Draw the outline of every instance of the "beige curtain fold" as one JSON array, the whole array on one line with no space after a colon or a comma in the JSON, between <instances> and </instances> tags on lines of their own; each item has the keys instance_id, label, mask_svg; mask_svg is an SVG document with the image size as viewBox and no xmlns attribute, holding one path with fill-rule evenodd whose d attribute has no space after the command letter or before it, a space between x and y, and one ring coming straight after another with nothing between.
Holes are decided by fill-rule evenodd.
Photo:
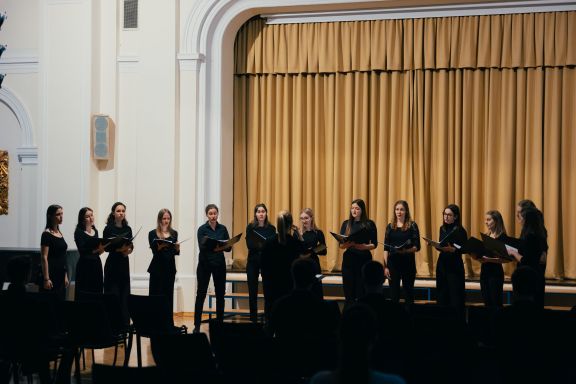
<instances>
[{"instance_id":1,"label":"beige curtain fold","mask_svg":"<svg viewBox=\"0 0 576 384\"><path fill-rule=\"evenodd\" d=\"M356 71L481 68L526 68L576 65L576 12L555 12L506 15L498 15L354 22L266 25L264 20L256 19L244 25L237 36L235 72L239 74L269 74L328 73Z\"/></svg>"},{"instance_id":2,"label":"beige curtain fold","mask_svg":"<svg viewBox=\"0 0 576 384\"><path fill-rule=\"evenodd\" d=\"M376 223L382 240L395 200L406 199L423 235L437 237L444 205L454 202L462 207L463 224L474 237L484 230L484 213L491 208L501 210L509 233L518 236L520 229L513 216L516 201L531 197L544 212L550 243L547 276L576 278L576 239L569 221L576 215L576 155L575 110L576 102L576 68L565 64L576 58L567 36L574 36L574 12L391 21L263 26L261 19L247 22L237 37L234 88L234 233L242 231L252 217L254 204L266 202L272 222L280 209L290 209L296 218L303 207L313 207L317 222L328 237L329 254L322 260L323 269L339 269L341 255L327 231L338 231L341 222L348 216L349 203L358 196L367 202L369 215ZM417 255L418 275L433 276L437 253L425 247ZM244 265L247 251L244 245L235 247L234 258L238 266ZM479 263L466 259L468 276L479 274ZM375 259L383 260L382 246L375 251Z\"/></svg>"}]
</instances>

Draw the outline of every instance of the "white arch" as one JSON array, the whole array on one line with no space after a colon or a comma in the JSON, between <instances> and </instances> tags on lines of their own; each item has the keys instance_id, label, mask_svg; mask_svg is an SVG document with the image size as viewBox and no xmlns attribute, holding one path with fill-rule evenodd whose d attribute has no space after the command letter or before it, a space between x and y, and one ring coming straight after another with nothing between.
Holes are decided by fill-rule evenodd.
<instances>
[{"instance_id":1,"label":"white arch","mask_svg":"<svg viewBox=\"0 0 576 384\"><path fill-rule=\"evenodd\" d=\"M21 142L20 146L17 150L18 158L21 164L37 164L38 150L33 141L33 128L29 114L24 106L15 94L5 87L0 89L0 101L10 109L15 116L19 124L21 131Z\"/></svg>"}]
</instances>

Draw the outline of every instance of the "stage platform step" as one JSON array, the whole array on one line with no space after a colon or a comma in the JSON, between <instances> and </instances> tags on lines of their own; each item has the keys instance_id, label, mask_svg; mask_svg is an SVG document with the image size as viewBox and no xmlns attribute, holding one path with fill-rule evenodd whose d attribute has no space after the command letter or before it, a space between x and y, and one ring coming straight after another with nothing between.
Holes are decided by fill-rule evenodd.
<instances>
[{"instance_id":1,"label":"stage platform step","mask_svg":"<svg viewBox=\"0 0 576 384\"><path fill-rule=\"evenodd\" d=\"M570 308L576 304L576 282L571 281L563 282L558 282L550 279L546 284L546 306ZM225 297L229 299L231 308L248 307L248 296L246 284L247 280L245 271L228 271L226 281L229 283L228 290ZM326 300L332 300L340 302L344 301L342 289L342 278L340 274L328 273L322 280ZM417 278L415 282L416 296L416 300L429 301L434 301L435 297L436 283L434 278ZM467 305L474 305L482 302L480 291L480 284L479 280L467 280L465 283L465 288L467 292ZM504 300L506 304L510 304L512 299L512 285L510 281L504 282ZM215 304L213 291L209 296L208 302L210 309ZM263 298L261 293L258 297L260 302ZM385 284L385 289L389 288L387 280Z\"/></svg>"}]
</instances>

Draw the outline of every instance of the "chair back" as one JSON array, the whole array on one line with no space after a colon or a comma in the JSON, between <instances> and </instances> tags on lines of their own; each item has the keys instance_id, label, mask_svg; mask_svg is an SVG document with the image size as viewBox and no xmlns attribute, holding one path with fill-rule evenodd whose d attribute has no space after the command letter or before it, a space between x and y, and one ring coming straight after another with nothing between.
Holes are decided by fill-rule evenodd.
<instances>
[{"instance_id":1,"label":"chair back","mask_svg":"<svg viewBox=\"0 0 576 384\"><path fill-rule=\"evenodd\" d=\"M216 362L209 342L206 334L202 333L197 334L176 334L155 336L151 340L152 353L157 366L161 369L163 376L168 378L175 379L182 377L204 378L199 382L205 382L215 377L217 373Z\"/></svg>"},{"instance_id":2,"label":"chair back","mask_svg":"<svg viewBox=\"0 0 576 384\"><path fill-rule=\"evenodd\" d=\"M130 295L128 299L128 307L136 332L141 336L148 337L165 334L174 333L174 324L173 317L170 316L168 299L164 296L158 295L145 296L135 295Z\"/></svg>"}]
</instances>

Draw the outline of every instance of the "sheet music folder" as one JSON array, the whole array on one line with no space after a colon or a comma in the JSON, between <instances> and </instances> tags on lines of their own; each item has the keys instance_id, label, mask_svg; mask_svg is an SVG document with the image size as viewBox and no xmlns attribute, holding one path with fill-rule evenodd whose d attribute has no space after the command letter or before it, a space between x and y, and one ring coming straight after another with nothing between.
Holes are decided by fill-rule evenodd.
<instances>
[{"instance_id":1,"label":"sheet music folder","mask_svg":"<svg viewBox=\"0 0 576 384\"><path fill-rule=\"evenodd\" d=\"M364 234L367 230L365 227L363 227L355 232L354 232L349 235L348 236L337 233L330 231L330 234L340 243L352 242L357 241L360 236Z\"/></svg>"},{"instance_id":2,"label":"sheet music folder","mask_svg":"<svg viewBox=\"0 0 576 384\"><path fill-rule=\"evenodd\" d=\"M235 244L241 239L242 233L241 233L229 239L225 240L219 240L206 236L202 239L202 245L209 249L222 248L222 249L231 247Z\"/></svg>"},{"instance_id":3,"label":"sheet music folder","mask_svg":"<svg viewBox=\"0 0 576 384\"><path fill-rule=\"evenodd\" d=\"M483 243L487 250L491 251L494 256L504 259L509 260L515 260L513 256L509 255L508 252L507 247L505 243L499 240L493 238L487 235L482 233L481 235L482 237Z\"/></svg>"}]
</instances>

